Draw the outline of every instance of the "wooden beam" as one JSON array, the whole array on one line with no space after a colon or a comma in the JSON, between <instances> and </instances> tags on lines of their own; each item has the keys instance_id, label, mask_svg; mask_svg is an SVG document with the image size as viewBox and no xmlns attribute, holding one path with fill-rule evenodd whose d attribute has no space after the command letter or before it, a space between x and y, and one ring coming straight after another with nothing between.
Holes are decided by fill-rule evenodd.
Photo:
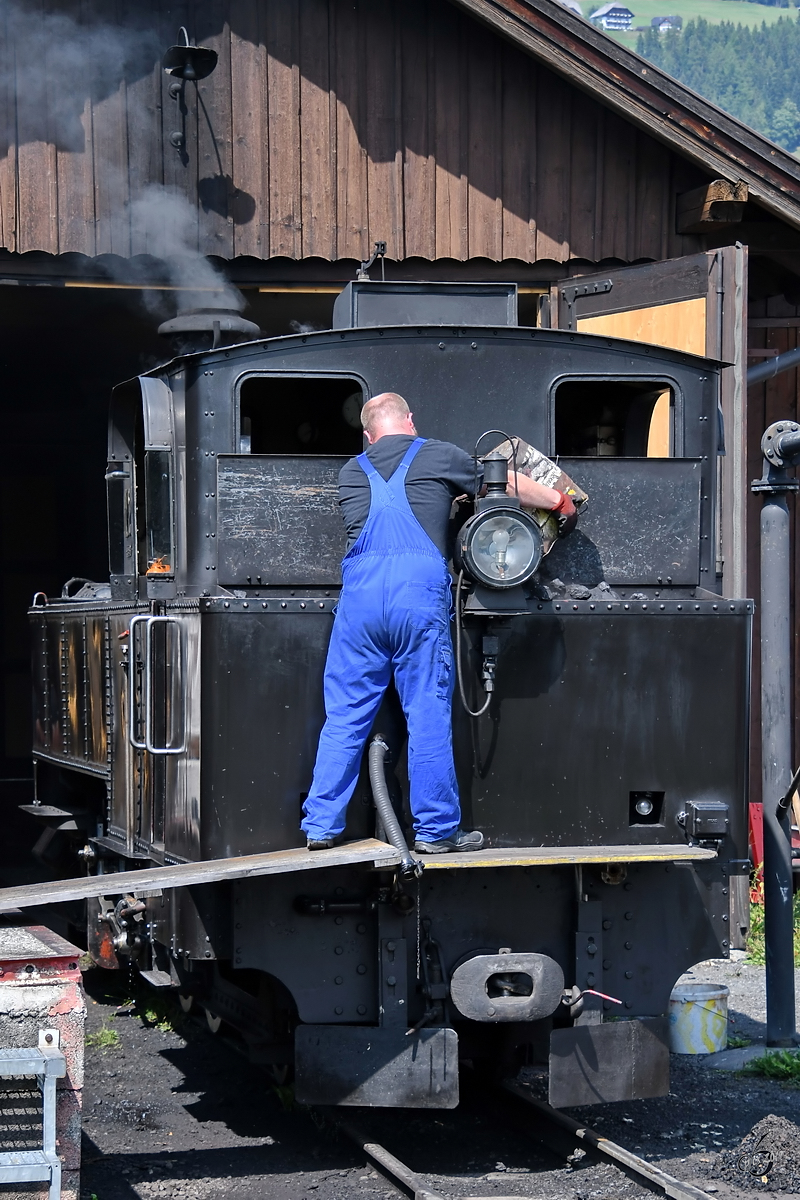
<instances>
[{"instance_id":1,"label":"wooden beam","mask_svg":"<svg viewBox=\"0 0 800 1200\"><path fill-rule=\"evenodd\" d=\"M707 184L677 196L676 231L680 234L699 233L716 229L721 225L739 224L744 216L744 206L747 202L749 191L747 183L741 180L734 183L723 179L716 179Z\"/></svg>"},{"instance_id":2,"label":"wooden beam","mask_svg":"<svg viewBox=\"0 0 800 1200\"><path fill-rule=\"evenodd\" d=\"M656 862L687 862L712 860L718 856L715 850L699 846L658 844L654 845L603 846L499 848L467 853L452 853L422 858L425 870L438 869L517 867L532 866L545 867L561 865Z\"/></svg>"},{"instance_id":3,"label":"wooden beam","mask_svg":"<svg viewBox=\"0 0 800 1200\"><path fill-rule=\"evenodd\" d=\"M223 859L185 863L4 888L0 890L0 913L15 909L93 897L152 891L282 873L339 866L365 865L379 869L391 869L399 864L400 856L392 846L374 839L366 839L325 850L310 852L302 848Z\"/></svg>"}]
</instances>

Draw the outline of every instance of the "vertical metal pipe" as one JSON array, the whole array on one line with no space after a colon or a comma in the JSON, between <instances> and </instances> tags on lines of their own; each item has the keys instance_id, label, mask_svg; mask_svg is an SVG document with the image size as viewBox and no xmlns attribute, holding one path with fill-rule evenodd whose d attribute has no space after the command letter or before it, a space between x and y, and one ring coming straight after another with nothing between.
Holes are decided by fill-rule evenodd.
<instances>
[{"instance_id":1,"label":"vertical metal pipe","mask_svg":"<svg viewBox=\"0 0 800 1200\"><path fill-rule=\"evenodd\" d=\"M791 739L790 518L784 491L765 492L761 520L761 699L766 968L767 1044L775 1046L792 1045L795 1032L795 998L793 953L792 875L790 817L778 818L777 805L792 779Z\"/></svg>"}]
</instances>

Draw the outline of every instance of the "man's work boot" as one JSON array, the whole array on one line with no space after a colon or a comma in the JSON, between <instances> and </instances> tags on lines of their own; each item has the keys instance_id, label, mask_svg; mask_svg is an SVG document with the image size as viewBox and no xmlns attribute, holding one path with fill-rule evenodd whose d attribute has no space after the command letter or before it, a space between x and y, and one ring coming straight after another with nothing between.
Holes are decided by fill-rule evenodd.
<instances>
[{"instance_id":1,"label":"man's work boot","mask_svg":"<svg viewBox=\"0 0 800 1200\"><path fill-rule=\"evenodd\" d=\"M313 851L331 849L341 841L340 837L333 836L323 839L307 839L307 851Z\"/></svg>"},{"instance_id":2,"label":"man's work boot","mask_svg":"<svg viewBox=\"0 0 800 1200\"><path fill-rule=\"evenodd\" d=\"M424 854L439 854L453 852L479 851L484 847L484 835L479 831L468 832L458 828L449 837L432 842L415 840L415 851Z\"/></svg>"}]
</instances>

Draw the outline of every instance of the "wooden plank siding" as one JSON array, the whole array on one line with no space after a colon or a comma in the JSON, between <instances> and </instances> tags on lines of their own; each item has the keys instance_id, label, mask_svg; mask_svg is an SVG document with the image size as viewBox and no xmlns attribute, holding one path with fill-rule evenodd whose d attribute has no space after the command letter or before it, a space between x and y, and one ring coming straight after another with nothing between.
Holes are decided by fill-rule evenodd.
<instances>
[{"instance_id":1,"label":"wooden plank siding","mask_svg":"<svg viewBox=\"0 0 800 1200\"><path fill-rule=\"evenodd\" d=\"M118 0L38 0L43 12L56 10L84 23L114 17L116 29L149 27L165 50L184 22L193 38L219 52L216 72L175 98L154 54L145 66L120 68L120 83L107 94L73 96L85 137L83 150L41 138L42 120L30 121L23 95L0 94L4 127L13 134L0 160L0 243L8 251L122 255L147 253L154 238L141 219L131 223L130 205L148 184L163 183L184 195L199 216L189 238L202 252L228 259L238 256L339 259L366 258L375 239L387 240L389 258L585 261L659 259L692 252L698 239L673 234L672 193L685 175L689 185L703 180L675 154L444 0L151 0L132 8ZM54 113L60 101L55 70L45 100ZM4 38L1 53L11 63L15 47ZM184 131L185 148L175 147L170 138Z\"/></svg>"}]
</instances>

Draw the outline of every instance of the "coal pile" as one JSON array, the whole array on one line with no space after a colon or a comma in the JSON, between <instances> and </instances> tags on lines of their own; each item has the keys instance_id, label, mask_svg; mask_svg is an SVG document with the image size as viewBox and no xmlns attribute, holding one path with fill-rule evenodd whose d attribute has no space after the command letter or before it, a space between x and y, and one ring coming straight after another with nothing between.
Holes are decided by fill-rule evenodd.
<instances>
[{"instance_id":1,"label":"coal pile","mask_svg":"<svg viewBox=\"0 0 800 1200\"><path fill-rule=\"evenodd\" d=\"M736 1149L725 1151L719 1155L710 1173L715 1177L752 1193L769 1193L800 1194L800 1127L784 1117L770 1114L757 1123Z\"/></svg>"}]
</instances>

